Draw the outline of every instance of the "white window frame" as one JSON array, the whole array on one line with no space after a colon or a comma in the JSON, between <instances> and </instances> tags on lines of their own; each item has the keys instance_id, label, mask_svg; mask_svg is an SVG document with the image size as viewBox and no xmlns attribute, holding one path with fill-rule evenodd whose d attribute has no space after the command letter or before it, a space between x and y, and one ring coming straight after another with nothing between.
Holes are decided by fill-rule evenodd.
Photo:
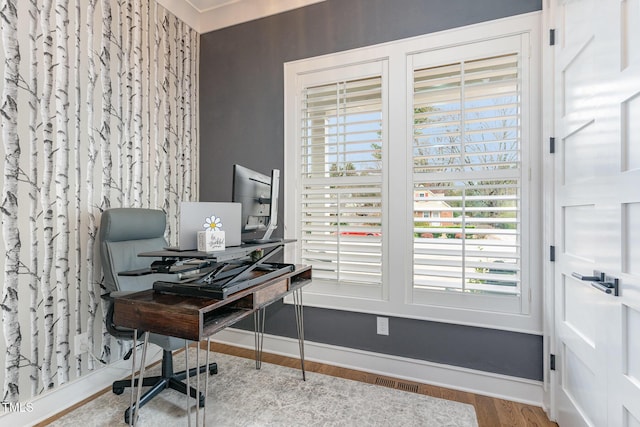
<instances>
[{"instance_id":1,"label":"white window frame","mask_svg":"<svg viewBox=\"0 0 640 427\"><path fill-rule=\"evenodd\" d=\"M541 113L540 109L541 77L541 12L536 12L388 43L286 63L284 67L285 88L284 195L285 200L284 233L286 238L297 239L298 205L296 198L299 193L296 162L299 158L299 97L300 81L312 74L322 75L327 81L344 79L340 68L381 62L385 64L383 80L390 84L385 98L388 124L384 128L383 150L384 184L387 193L383 195L384 206L383 236L383 282L380 293L373 295L326 284L313 284L305 289L305 305L428 320L440 321L532 333L542 333L542 242ZM523 262L521 295L506 302L504 298L492 301L496 297L462 294L454 295L428 291L416 298L413 289L413 238L413 200L411 147L407 145L412 136L412 97L413 73L411 57L429 52L436 54L444 49L468 45L471 51L473 43L486 42L521 35L523 60L528 62L528 85L526 89L528 100L523 107L523 158L529 161L523 165L522 221L525 225L521 246ZM296 262L297 244L286 247L285 256L286 262ZM396 141L402 141L402 149L398 148ZM390 150L390 140L396 145Z\"/></svg>"}]
</instances>

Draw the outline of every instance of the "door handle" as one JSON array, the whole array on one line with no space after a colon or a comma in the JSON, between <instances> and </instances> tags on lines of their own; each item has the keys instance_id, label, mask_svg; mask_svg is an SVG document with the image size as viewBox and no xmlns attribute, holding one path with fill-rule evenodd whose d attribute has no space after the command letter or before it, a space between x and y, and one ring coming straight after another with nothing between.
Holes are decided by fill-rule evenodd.
<instances>
[{"instance_id":1,"label":"door handle","mask_svg":"<svg viewBox=\"0 0 640 427\"><path fill-rule=\"evenodd\" d=\"M594 276L585 276L575 272L572 273L572 276L580 280L586 281L597 282L603 282L605 278L605 273L604 273L594 270L593 275Z\"/></svg>"},{"instance_id":2,"label":"door handle","mask_svg":"<svg viewBox=\"0 0 640 427\"><path fill-rule=\"evenodd\" d=\"M613 294L613 296L619 296L619 279L610 277L608 277L602 282L592 282L591 285L597 289L602 291L608 294Z\"/></svg>"},{"instance_id":3,"label":"door handle","mask_svg":"<svg viewBox=\"0 0 640 427\"><path fill-rule=\"evenodd\" d=\"M614 296L619 296L619 279L610 276L606 276L605 273L594 271L593 276L584 276L573 271L572 276L580 280L589 281L593 287L607 294L611 294Z\"/></svg>"}]
</instances>

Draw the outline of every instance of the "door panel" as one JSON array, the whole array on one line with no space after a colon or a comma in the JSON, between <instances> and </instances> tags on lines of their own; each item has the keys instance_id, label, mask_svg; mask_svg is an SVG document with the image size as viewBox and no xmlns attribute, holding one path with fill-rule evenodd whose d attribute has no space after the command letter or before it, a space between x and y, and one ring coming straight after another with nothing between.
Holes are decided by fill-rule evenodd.
<instances>
[{"instance_id":1,"label":"door panel","mask_svg":"<svg viewBox=\"0 0 640 427\"><path fill-rule=\"evenodd\" d=\"M628 343L625 346L625 353L623 357L626 362L626 374L629 380L638 384L640 384L640 340L635 340L632 338L640 336L640 311L624 305L623 310L624 315L623 320L625 327L625 341Z\"/></svg>"},{"instance_id":2,"label":"door panel","mask_svg":"<svg viewBox=\"0 0 640 427\"><path fill-rule=\"evenodd\" d=\"M619 379L621 387L619 393L624 412L627 416L627 425L640 425L636 424L640 418L640 400L638 390L640 386L640 338L640 310L624 305L622 306L622 322L624 330L623 339L622 371Z\"/></svg>"},{"instance_id":3,"label":"door panel","mask_svg":"<svg viewBox=\"0 0 640 427\"><path fill-rule=\"evenodd\" d=\"M593 232L593 227L598 225L596 223L595 204L589 205L564 206L563 225L564 223L563 248L566 256L581 258L589 262L594 262L596 253L596 236Z\"/></svg>"},{"instance_id":4,"label":"door panel","mask_svg":"<svg viewBox=\"0 0 640 427\"><path fill-rule=\"evenodd\" d=\"M596 0L584 0L582 1L564 1L558 2L559 6L557 15L558 19L557 29L561 37L559 44L564 51L568 52L567 58L571 58L575 56L575 50L584 44L584 40L589 40L593 34L593 10Z\"/></svg>"},{"instance_id":5,"label":"door panel","mask_svg":"<svg viewBox=\"0 0 640 427\"><path fill-rule=\"evenodd\" d=\"M577 346L583 343L589 347L586 352L582 352L586 358L591 354L588 351L596 347L596 343L598 338L598 322L602 320L590 313L585 311L584 307L597 304L600 296L589 289L585 290L588 285L583 282L572 277L565 278L565 289L563 299L565 303L563 320L568 328L574 333L578 335L579 339L573 346ZM588 364L593 365L593 362Z\"/></svg>"},{"instance_id":6,"label":"door panel","mask_svg":"<svg viewBox=\"0 0 640 427\"><path fill-rule=\"evenodd\" d=\"M621 62L622 68L626 68L630 65L640 65L640 51L637 44L640 39L640 27L637 25L640 20L640 0L622 0L620 13L621 45Z\"/></svg>"},{"instance_id":7,"label":"door panel","mask_svg":"<svg viewBox=\"0 0 640 427\"><path fill-rule=\"evenodd\" d=\"M564 350L564 357L567 361L563 381L564 390L577 407L581 408L586 418L593 421L594 425L603 425L601 416L604 406L602 400L603 392L593 392L598 390L598 386L600 382L597 373L592 371L586 362L584 364L584 358L579 356L567 345Z\"/></svg>"},{"instance_id":8,"label":"door panel","mask_svg":"<svg viewBox=\"0 0 640 427\"><path fill-rule=\"evenodd\" d=\"M623 248L624 252L623 267L624 272L636 276L640 275L640 247L634 243L640 241L640 203L625 203L623 207L623 230L622 234L624 238Z\"/></svg>"},{"instance_id":9,"label":"door panel","mask_svg":"<svg viewBox=\"0 0 640 427\"><path fill-rule=\"evenodd\" d=\"M636 94L623 104L623 165L623 170L632 170L640 168L640 145L636 142L640 140L640 120L636 119L640 116L640 94Z\"/></svg>"},{"instance_id":10,"label":"door panel","mask_svg":"<svg viewBox=\"0 0 640 427\"><path fill-rule=\"evenodd\" d=\"M597 139L594 134L594 129L593 122L590 123L572 134L564 138L563 151L563 157L570 160L563 165L564 169L564 183L567 184L575 183L592 178L598 169L599 159L597 153L599 151Z\"/></svg>"},{"instance_id":11,"label":"door panel","mask_svg":"<svg viewBox=\"0 0 640 427\"><path fill-rule=\"evenodd\" d=\"M640 0L558 0L554 6L559 42L554 48L555 135L559 145L555 155L554 216L556 244L560 249L555 266L554 292L555 306L555 345L559 360L553 384L555 413L560 426L640 426L640 52ZM582 280L574 275L594 276L594 269L619 280L619 297L597 289L591 280Z\"/></svg>"}]
</instances>

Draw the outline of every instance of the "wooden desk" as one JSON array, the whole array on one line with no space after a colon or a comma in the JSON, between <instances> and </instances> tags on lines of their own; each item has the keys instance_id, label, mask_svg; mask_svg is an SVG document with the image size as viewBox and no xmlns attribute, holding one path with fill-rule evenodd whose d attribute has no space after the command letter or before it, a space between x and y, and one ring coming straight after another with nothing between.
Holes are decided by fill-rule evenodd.
<instances>
[{"instance_id":1,"label":"wooden desk","mask_svg":"<svg viewBox=\"0 0 640 427\"><path fill-rule=\"evenodd\" d=\"M137 419L137 410L140 406L141 385L143 382L148 333L155 333L185 339L185 356L188 361L188 342L206 339L208 344L212 335L252 314L255 322L256 368L260 370L264 329L265 307L291 293L293 294L302 374L305 381L304 356L304 331L301 293L302 287L311 282L311 266L295 266L294 270L277 277L273 277L221 299L187 296L159 292L151 289L114 298L114 324L134 329L136 336L138 330L145 331L144 343L140 373L138 380L137 399L134 405L135 359L135 350L132 364L131 415L128 420L133 426ZM255 269L251 274L255 278L267 273ZM187 407L189 426L191 418L191 408L187 398ZM199 404L196 402L196 421L199 421ZM196 396L200 396L199 381L197 381ZM210 345L207 345L207 365L209 365L208 355ZM189 375L185 385L189 389ZM208 392L205 384L205 400ZM203 411L203 425L206 425ZM134 337L134 349L137 344Z\"/></svg>"},{"instance_id":2,"label":"wooden desk","mask_svg":"<svg viewBox=\"0 0 640 427\"><path fill-rule=\"evenodd\" d=\"M224 299L220 299L184 296L157 292L151 289L114 298L114 323L119 326L196 341L204 339L248 316L282 298L289 293L300 289L311 281L311 266L296 266L294 271L269 280L231 295ZM253 275L261 275L261 271L253 271Z\"/></svg>"}]
</instances>

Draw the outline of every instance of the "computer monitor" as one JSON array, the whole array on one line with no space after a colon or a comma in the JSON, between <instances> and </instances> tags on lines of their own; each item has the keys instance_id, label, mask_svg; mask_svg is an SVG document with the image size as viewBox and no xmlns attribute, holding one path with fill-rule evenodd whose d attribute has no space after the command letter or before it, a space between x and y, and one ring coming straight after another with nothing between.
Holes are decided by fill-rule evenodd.
<instances>
[{"instance_id":1,"label":"computer monitor","mask_svg":"<svg viewBox=\"0 0 640 427\"><path fill-rule=\"evenodd\" d=\"M243 238L243 242L250 243L266 242L271 241L271 234L277 227L278 202L280 173L279 169L273 169L270 177L235 163L233 167L234 172L233 179L233 202L241 204L242 217L241 226L242 233L246 235L265 231L261 237L250 239Z\"/></svg>"}]
</instances>

